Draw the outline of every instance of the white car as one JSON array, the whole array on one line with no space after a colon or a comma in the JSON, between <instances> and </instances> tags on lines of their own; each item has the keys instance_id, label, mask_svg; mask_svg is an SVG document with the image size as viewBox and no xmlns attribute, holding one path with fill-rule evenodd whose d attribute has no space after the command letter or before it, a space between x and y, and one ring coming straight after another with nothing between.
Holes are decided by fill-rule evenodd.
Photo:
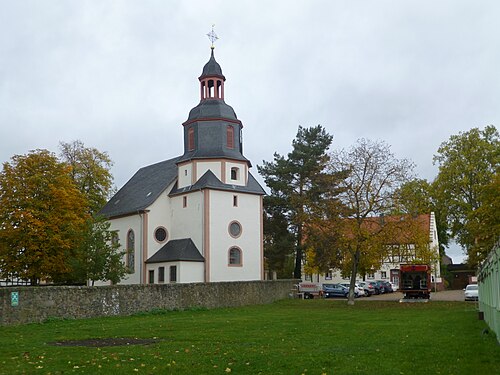
<instances>
[{"instance_id":1,"label":"white car","mask_svg":"<svg viewBox=\"0 0 500 375\"><path fill-rule=\"evenodd\" d=\"M365 296L365 292L363 288L361 287L356 283L355 286L354 290L357 297ZM350 287L350 284L348 283L342 283L340 284L348 288Z\"/></svg>"},{"instance_id":2,"label":"white car","mask_svg":"<svg viewBox=\"0 0 500 375\"><path fill-rule=\"evenodd\" d=\"M478 299L478 285L476 284L469 284L464 290L465 301L470 301L468 300L477 301Z\"/></svg>"}]
</instances>

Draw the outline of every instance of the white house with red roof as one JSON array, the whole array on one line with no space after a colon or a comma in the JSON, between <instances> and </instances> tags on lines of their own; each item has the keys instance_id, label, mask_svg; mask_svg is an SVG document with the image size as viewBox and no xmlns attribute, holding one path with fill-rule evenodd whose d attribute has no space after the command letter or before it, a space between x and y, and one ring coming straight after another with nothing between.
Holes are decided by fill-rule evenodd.
<instances>
[{"instance_id":1,"label":"white house with red roof","mask_svg":"<svg viewBox=\"0 0 500 375\"><path fill-rule=\"evenodd\" d=\"M380 269L373 270L365 276L366 280L377 280L390 281L397 289L399 286L399 269L401 264L412 263L415 259L415 247L413 243L403 238L394 238L390 243L391 250L387 252L387 256L383 260ZM431 266L432 271L431 278L433 285L437 286L443 282L440 273L439 252L439 243L435 215L433 211L432 213L413 216L388 216L384 218L374 218L368 221L368 226L372 227L379 225L381 220L385 220L386 222L404 220L413 220L417 225L428 237L428 249L434 254L435 262ZM327 274L321 274L305 275L305 280L321 283L349 283L351 279L342 278L339 270L331 269ZM362 281L362 276L358 275L357 280Z\"/></svg>"}]
</instances>

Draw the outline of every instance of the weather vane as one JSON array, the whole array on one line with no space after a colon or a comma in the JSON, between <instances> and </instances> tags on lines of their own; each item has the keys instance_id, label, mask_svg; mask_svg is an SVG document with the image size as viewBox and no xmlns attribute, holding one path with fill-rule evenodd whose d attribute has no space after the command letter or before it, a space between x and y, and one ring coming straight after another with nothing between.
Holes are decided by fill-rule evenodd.
<instances>
[{"instance_id":1,"label":"weather vane","mask_svg":"<svg viewBox=\"0 0 500 375\"><path fill-rule=\"evenodd\" d=\"M217 35L214 30L215 24L212 25L212 30L208 33L206 34L211 42L211 48L214 49L214 42L219 39Z\"/></svg>"}]
</instances>

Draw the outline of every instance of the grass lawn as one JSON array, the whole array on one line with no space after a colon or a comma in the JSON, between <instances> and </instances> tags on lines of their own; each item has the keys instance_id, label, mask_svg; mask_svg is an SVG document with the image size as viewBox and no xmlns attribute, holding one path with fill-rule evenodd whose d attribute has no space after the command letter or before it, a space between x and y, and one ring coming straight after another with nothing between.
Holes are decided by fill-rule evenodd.
<instances>
[{"instance_id":1,"label":"grass lawn","mask_svg":"<svg viewBox=\"0 0 500 375\"><path fill-rule=\"evenodd\" d=\"M500 348L493 333L484 333L487 324L478 320L475 304L462 302L432 302L425 304L402 304L391 302L357 300L355 306L347 306L345 300L285 300L274 304L227 309L160 312L130 317L117 317L81 320L51 321L44 323L0 328L0 374L57 374L80 373L113 374L133 373L152 374L418 374L500 374ZM50 343L95 338L137 338L159 340L150 344L94 347L74 346L58 346Z\"/></svg>"}]
</instances>

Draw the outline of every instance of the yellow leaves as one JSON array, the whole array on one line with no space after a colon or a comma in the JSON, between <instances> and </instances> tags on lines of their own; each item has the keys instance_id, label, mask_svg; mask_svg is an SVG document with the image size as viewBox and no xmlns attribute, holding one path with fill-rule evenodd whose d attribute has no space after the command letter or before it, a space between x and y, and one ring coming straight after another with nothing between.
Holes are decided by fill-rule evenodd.
<instances>
[{"instance_id":1,"label":"yellow leaves","mask_svg":"<svg viewBox=\"0 0 500 375\"><path fill-rule=\"evenodd\" d=\"M17 274L22 278L41 279L68 272L66 251L72 248L79 238L78 233L83 227L87 214L85 199L78 190L68 174L66 165L59 162L54 155L45 150L36 150L27 155L19 155L12 158L10 163L5 163L0 176L0 220L3 226L0 240L3 244L0 248L0 256L5 262L4 271Z\"/></svg>"},{"instance_id":2,"label":"yellow leaves","mask_svg":"<svg viewBox=\"0 0 500 375\"><path fill-rule=\"evenodd\" d=\"M226 368L225 371L226 373L230 373L232 371L231 368Z\"/></svg>"}]
</instances>

